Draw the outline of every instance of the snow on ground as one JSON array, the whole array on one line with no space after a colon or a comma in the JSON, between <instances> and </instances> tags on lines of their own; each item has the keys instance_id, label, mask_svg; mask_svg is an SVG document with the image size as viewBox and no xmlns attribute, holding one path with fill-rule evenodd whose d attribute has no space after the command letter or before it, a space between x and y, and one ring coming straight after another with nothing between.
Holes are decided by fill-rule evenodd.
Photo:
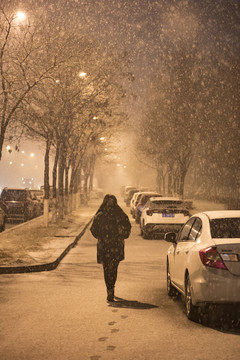
<instances>
[{"instance_id":1,"label":"snow on ground","mask_svg":"<svg viewBox=\"0 0 240 360\"><path fill-rule=\"evenodd\" d=\"M66 218L55 223L50 222L48 227L44 227L43 222L43 217L36 218L26 223L21 224L7 230L0 234L0 266L36 265L35 264L54 261L66 248L69 244L73 242L77 236L95 213L101 201L91 201L88 206L81 207L77 210L66 216Z\"/></svg>"}]
</instances>

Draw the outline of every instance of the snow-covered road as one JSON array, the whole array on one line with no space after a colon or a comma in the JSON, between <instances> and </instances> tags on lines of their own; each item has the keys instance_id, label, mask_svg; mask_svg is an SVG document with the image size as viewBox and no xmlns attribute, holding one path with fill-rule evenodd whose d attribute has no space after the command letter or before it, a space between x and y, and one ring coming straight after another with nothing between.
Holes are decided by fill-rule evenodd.
<instances>
[{"instance_id":1,"label":"snow-covered road","mask_svg":"<svg viewBox=\"0 0 240 360\"><path fill-rule=\"evenodd\" d=\"M96 241L88 230L78 244L63 260L55 271L29 274L1 275L0 279L1 333L0 358L4 360L41 360L45 359L58 360L108 360L157 360L162 359L207 360L213 358L238 360L240 350L239 333L224 332L189 321L185 316L181 301L174 301L167 296L165 281L165 260L168 244L162 240L143 240L140 236L139 227L133 222L132 235L126 240L125 261L120 264L116 292L119 299L115 306L109 306L106 302L106 293L101 265L96 264Z\"/></svg>"}]
</instances>

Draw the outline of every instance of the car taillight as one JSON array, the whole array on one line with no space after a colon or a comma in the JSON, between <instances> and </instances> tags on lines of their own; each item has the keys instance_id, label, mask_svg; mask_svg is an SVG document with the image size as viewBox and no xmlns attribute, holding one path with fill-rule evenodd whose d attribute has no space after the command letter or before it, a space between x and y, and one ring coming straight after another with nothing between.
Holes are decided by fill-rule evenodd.
<instances>
[{"instance_id":1,"label":"car taillight","mask_svg":"<svg viewBox=\"0 0 240 360\"><path fill-rule=\"evenodd\" d=\"M148 216L152 216L153 215L153 211L151 210L147 210L146 213Z\"/></svg>"},{"instance_id":2,"label":"car taillight","mask_svg":"<svg viewBox=\"0 0 240 360\"><path fill-rule=\"evenodd\" d=\"M214 268L223 269L227 270L227 269L220 256L217 250L217 247L210 247L199 251L200 258L202 262L205 266L214 267Z\"/></svg>"}]
</instances>

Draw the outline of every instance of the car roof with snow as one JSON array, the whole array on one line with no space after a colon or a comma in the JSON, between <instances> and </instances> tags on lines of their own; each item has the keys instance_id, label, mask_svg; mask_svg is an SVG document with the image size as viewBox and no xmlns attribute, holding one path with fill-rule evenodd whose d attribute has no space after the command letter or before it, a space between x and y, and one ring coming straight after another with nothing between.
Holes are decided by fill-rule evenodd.
<instances>
[{"instance_id":1,"label":"car roof with snow","mask_svg":"<svg viewBox=\"0 0 240 360\"><path fill-rule=\"evenodd\" d=\"M212 219L229 218L240 217L240 210L218 210L214 211L208 211L195 214L193 215L195 216L199 216L206 215L210 220Z\"/></svg>"},{"instance_id":2,"label":"car roof with snow","mask_svg":"<svg viewBox=\"0 0 240 360\"><path fill-rule=\"evenodd\" d=\"M161 194L156 191L157 192L152 191L148 191L146 192L138 192L142 195L153 195L153 197L156 196L163 196Z\"/></svg>"},{"instance_id":3,"label":"car roof with snow","mask_svg":"<svg viewBox=\"0 0 240 360\"><path fill-rule=\"evenodd\" d=\"M155 197L152 197L148 200L152 202L153 201L161 201L159 202L169 201L178 202L182 204L183 202L184 204L184 200L178 199L180 198L166 197L160 197L160 199L158 195L158 197L153 196Z\"/></svg>"},{"instance_id":4,"label":"car roof with snow","mask_svg":"<svg viewBox=\"0 0 240 360\"><path fill-rule=\"evenodd\" d=\"M30 191L29 188L13 188L5 187L4 189L3 187L2 193L8 191Z\"/></svg>"}]
</instances>

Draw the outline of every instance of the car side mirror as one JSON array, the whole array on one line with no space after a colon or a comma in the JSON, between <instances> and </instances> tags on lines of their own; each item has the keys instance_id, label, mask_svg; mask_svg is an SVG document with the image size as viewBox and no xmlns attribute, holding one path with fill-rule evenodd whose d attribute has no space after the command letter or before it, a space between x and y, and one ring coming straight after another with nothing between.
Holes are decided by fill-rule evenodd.
<instances>
[{"instance_id":1,"label":"car side mirror","mask_svg":"<svg viewBox=\"0 0 240 360\"><path fill-rule=\"evenodd\" d=\"M171 233L166 233L164 236L164 238L167 242L176 243L176 237L177 237L176 233L170 232Z\"/></svg>"}]
</instances>

